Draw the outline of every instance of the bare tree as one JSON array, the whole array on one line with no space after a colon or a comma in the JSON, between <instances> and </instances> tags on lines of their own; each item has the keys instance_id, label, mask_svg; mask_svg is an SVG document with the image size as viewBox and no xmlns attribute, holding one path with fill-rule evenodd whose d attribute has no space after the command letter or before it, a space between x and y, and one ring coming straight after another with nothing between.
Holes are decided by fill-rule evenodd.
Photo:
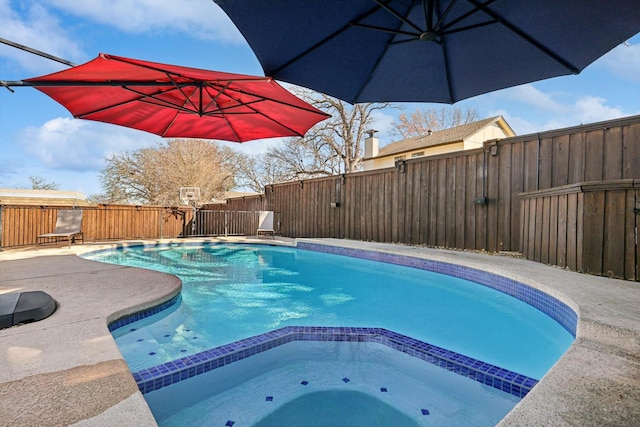
<instances>
[{"instance_id":1,"label":"bare tree","mask_svg":"<svg viewBox=\"0 0 640 427\"><path fill-rule=\"evenodd\" d=\"M279 166L284 169L282 175L290 180L295 179L301 179L334 174L339 173L343 164L340 157L336 153L334 148L322 136L318 136L316 131L313 129L303 138L287 138L281 146L271 147L267 152L265 156L269 162Z\"/></svg>"},{"instance_id":2,"label":"bare tree","mask_svg":"<svg viewBox=\"0 0 640 427\"><path fill-rule=\"evenodd\" d=\"M394 106L389 103L367 103L352 105L324 94L314 92L303 88L295 87L290 90L307 102L331 115L330 118L315 125L302 138L287 138L282 144L268 149L266 153L255 156L245 156L241 164L240 185L256 191L263 191L264 186L275 183L356 171L360 168L363 156L365 131L372 127L374 111Z\"/></svg>"},{"instance_id":3,"label":"bare tree","mask_svg":"<svg viewBox=\"0 0 640 427\"><path fill-rule=\"evenodd\" d=\"M59 190L59 184L52 182L48 182L45 178L38 176L30 176L29 179L34 190Z\"/></svg>"},{"instance_id":4,"label":"bare tree","mask_svg":"<svg viewBox=\"0 0 640 427\"><path fill-rule=\"evenodd\" d=\"M238 165L240 170L237 181L238 186L246 188L256 192L263 192L266 185L295 180L296 176L291 170L288 165L277 158L265 155L251 156L245 154L241 154L242 158Z\"/></svg>"},{"instance_id":5,"label":"bare tree","mask_svg":"<svg viewBox=\"0 0 640 427\"><path fill-rule=\"evenodd\" d=\"M100 198L109 203L139 203L161 205L174 205L179 203L179 187L200 187L203 202L219 195L235 186L234 176L238 165L238 155L231 149L219 146L214 142L196 139L174 139L161 143L156 148L148 148L113 155L107 159L107 166L101 173L101 180L104 193Z\"/></svg>"},{"instance_id":6,"label":"bare tree","mask_svg":"<svg viewBox=\"0 0 640 427\"><path fill-rule=\"evenodd\" d=\"M478 113L476 109L471 108L463 110L456 107L443 107L439 109L431 108L423 111L418 108L408 115L404 113L400 114L392 132L396 136L402 138L409 138L427 134L429 130L434 131L450 128L478 120Z\"/></svg>"},{"instance_id":7,"label":"bare tree","mask_svg":"<svg viewBox=\"0 0 640 427\"><path fill-rule=\"evenodd\" d=\"M311 91L303 88L296 87L291 89L297 95L312 105L331 115L330 119L320 122L308 131L304 137L286 139L282 145L270 148L267 152L244 162L242 184L259 192L267 184L357 171L361 167L365 131L373 125L373 112L389 107L391 103L365 103L352 105L324 94Z\"/></svg>"},{"instance_id":8,"label":"bare tree","mask_svg":"<svg viewBox=\"0 0 640 427\"><path fill-rule=\"evenodd\" d=\"M299 89L294 91L309 103L331 115L329 119L319 123L315 126L301 139L300 143L309 146L311 150L320 151L326 149L326 154L320 157L325 160L319 164L330 174L344 172L348 173L357 171L360 167L364 152L364 139L365 133L373 124L372 112L393 106L389 103L363 103L352 105L340 100L321 93L313 92L303 89ZM335 169L335 158L340 162L339 167Z\"/></svg>"}]
</instances>

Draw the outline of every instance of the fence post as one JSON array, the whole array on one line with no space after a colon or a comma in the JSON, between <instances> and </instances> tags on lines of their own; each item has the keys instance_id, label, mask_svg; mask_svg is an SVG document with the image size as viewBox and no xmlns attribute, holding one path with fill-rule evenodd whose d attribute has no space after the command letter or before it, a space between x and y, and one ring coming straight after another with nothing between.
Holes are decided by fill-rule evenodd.
<instances>
[{"instance_id":1,"label":"fence post","mask_svg":"<svg viewBox=\"0 0 640 427\"><path fill-rule=\"evenodd\" d=\"M225 223L224 221L225 231L225 237L228 237L228 212L226 209L224 212Z\"/></svg>"},{"instance_id":2,"label":"fence post","mask_svg":"<svg viewBox=\"0 0 640 427\"><path fill-rule=\"evenodd\" d=\"M3 233L2 235L3 227L3 216L4 206L0 205L0 251L2 247L2 241Z\"/></svg>"}]
</instances>

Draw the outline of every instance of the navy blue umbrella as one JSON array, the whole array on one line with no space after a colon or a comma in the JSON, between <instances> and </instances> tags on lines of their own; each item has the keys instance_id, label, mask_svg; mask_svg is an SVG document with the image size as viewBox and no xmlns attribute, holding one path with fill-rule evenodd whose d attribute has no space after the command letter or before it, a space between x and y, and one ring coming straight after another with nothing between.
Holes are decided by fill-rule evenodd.
<instances>
[{"instance_id":1,"label":"navy blue umbrella","mask_svg":"<svg viewBox=\"0 0 640 427\"><path fill-rule=\"evenodd\" d=\"M487 92L560 75L576 74L602 55L640 31L640 2L634 0L289 0L214 0L231 18L253 49L266 75L325 93L349 102L409 101L451 103Z\"/></svg>"}]
</instances>

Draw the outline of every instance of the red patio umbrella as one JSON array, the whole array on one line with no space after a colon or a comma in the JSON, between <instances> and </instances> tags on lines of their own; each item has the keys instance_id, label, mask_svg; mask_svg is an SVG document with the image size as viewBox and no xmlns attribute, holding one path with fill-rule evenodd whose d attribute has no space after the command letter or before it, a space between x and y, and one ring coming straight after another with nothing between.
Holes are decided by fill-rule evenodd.
<instances>
[{"instance_id":1,"label":"red patio umbrella","mask_svg":"<svg viewBox=\"0 0 640 427\"><path fill-rule=\"evenodd\" d=\"M157 63L105 54L101 54L93 60L60 72L24 80L24 85L34 86L64 106L77 118L105 122L142 130L166 137L178 137L216 139L239 142L263 138L294 136L302 136L313 125L329 116L290 93L271 78L228 73Z\"/></svg>"}]
</instances>

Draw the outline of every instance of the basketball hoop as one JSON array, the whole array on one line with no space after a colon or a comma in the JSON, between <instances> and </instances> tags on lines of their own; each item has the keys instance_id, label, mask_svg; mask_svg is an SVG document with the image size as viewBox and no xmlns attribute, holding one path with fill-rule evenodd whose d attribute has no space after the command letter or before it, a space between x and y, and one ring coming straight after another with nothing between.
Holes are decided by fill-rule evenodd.
<instances>
[{"instance_id":1,"label":"basketball hoop","mask_svg":"<svg viewBox=\"0 0 640 427\"><path fill-rule=\"evenodd\" d=\"M195 206L200 199L200 187L180 187L180 198L183 203L188 206L190 205Z\"/></svg>"},{"instance_id":2,"label":"basketball hoop","mask_svg":"<svg viewBox=\"0 0 640 427\"><path fill-rule=\"evenodd\" d=\"M192 234L194 236L196 232L196 224L197 206L200 199L200 187L180 187L180 198L183 203L188 206L192 206L193 210L193 218L191 222Z\"/></svg>"}]
</instances>

